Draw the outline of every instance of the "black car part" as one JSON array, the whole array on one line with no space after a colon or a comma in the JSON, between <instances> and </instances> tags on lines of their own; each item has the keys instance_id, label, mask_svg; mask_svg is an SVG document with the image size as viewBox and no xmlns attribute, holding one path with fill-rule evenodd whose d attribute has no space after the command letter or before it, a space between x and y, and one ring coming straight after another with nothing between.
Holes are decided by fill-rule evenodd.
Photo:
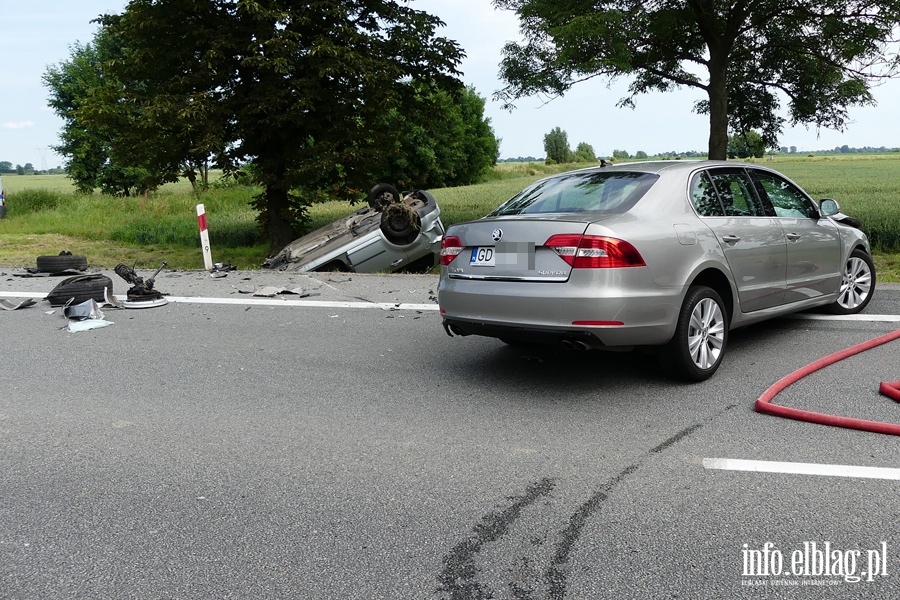
<instances>
[{"instance_id":1,"label":"black car part","mask_svg":"<svg viewBox=\"0 0 900 600\"><path fill-rule=\"evenodd\" d=\"M86 270L88 265L86 256L80 255L74 255L68 251L62 251L58 255L38 256L36 260L37 272L58 273L71 269L82 271Z\"/></svg>"},{"instance_id":2,"label":"black car part","mask_svg":"<svg viewBox=\"0 0 900 600\"><path fill-rule=\"evenodd\" d=\"M155 278L164 267L168 265L165 260L154 274L146 280L136 274L133 268L120 263L114 269L117 275L133 286L127 292L127 300L133 302L145 302L159 300L163 299L163 294L154 288Z\"/></svg>"},{"instance_id":3,"label":"black car part","mask_svg":"<svg viewBox=\"0 0 900 600\"><path fill-rule=\"evenodd\" d=\"M47 295L46 300L50 302L51 306L62 306L71 300L75 304L91 299L100 302L106 301L107 294L111 296L113 291L111 278L101 274L89 274L70 277L62 281Z\"/></svg>"}]
</instances>

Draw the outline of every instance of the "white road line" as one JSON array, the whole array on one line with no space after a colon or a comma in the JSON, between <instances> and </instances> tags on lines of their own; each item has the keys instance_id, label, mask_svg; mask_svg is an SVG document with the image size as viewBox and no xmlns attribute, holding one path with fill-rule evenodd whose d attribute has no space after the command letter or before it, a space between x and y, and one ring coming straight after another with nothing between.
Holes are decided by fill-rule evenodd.
<instances>
[{"instance_id":1,"label":"white road line","mask_svg":"<svg viewBox=\"0 0 900 600\"><path fill-rule=\"evenodd\" d=\"M439 309L437 304L429 304L369 302L334 301L291 300L275 298L214 298L165 296L170 302L181 303L216 304L279 306L309 307L346 308L377 308L385 310L406 310L435 311Z\"/></svg>"},{"instance_id":2,"label":"white road line","mask_svg":"<svg viewBox=\"0 0 900 600\"><path fill-rule=\"evenodd\" d=\"M720 458L704 458L702 462L705 469L795 474L842 477L900 480L900 469L891 468L805 463L778 462Z\"/></svg>"},{"instance_id":3,"label":"white road line","mask_svg":"<svg viewBox=\"0 0 900 600\"><path fill-rule=\"evenodd\" d=\"M437 304L394 303L376 302L330 301L291 300L281 298L261 298L257 297L237 298L190 297L172 296L166 296L171 302L182 303L215 304L261 305L276 306L311 307L344 308L380 308L386 310L408 310L435 311L440 309ZM788 316L791 318L813 320L834 321L880 322L900 322L900 315L866 314L844 315L833 315L809 313L800 313ZM47 293L14 292L0 291L0 297L28 298L43 299Z\"/></svg>"},{"instance_id":4,"label":"white road line","mask_svg":"<svg viewBox=\"0 0 900 600\"><path fill-rule=\"evenodd\" d=\"M437 304L374 302L336 301L293 300L281 298L254 297L238 298L221 298L199 297L165 296L170 302L179 303L214 304L250 306L279 306L302 307L351 308L373 308L385 310L403 310L436 311L440 309ZM44 299L48 293L10 292L0 291L0 297L27 298Z\"/></svg>"},{"instance_id":5,"label":"white road line","mask_svg":"<svg viewBox=\"0 0 900 600\"><path fill-rule=\"evenodd\" d=\"M0 291L0 296L4 296L20 298L29 298L42 299L46 297L49 293L38 293L20 292L16 292Z\"/></svg>"},{"instance_id":6,"label":"white road line","mask_svg":"<svg viewBox=\"0 0 900 600\"><path fill-rule=\"evenodd\" d=\"M793 318L811 320L838 320L851 321L874 322L900 322L900 315L885 315L863 314L839 315L832 315L809 313L799 313L790 316Z\"/></svg>"}]
</instances>

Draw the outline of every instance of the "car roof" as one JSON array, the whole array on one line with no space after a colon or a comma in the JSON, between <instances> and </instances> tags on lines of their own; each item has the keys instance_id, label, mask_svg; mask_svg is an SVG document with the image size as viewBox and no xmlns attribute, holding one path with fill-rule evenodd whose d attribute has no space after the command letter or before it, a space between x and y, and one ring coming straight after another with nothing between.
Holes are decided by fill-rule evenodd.
<instances>
[{"instance_id":1,"label":"car roof","mask_svg":"<svg viewBox=\"0 0 900 600\"><path fill-rule=\"evenodd\" d=\"M654 161L631 162L613 163L607 162L605 166L594 166L568 172L593 172L618 171L655 173L688 171L693 171L701 168L726 166L731 167L749 167L758 168L760 165L737 161L709 160L658 160Z\"/></svg>"}]
</instances>

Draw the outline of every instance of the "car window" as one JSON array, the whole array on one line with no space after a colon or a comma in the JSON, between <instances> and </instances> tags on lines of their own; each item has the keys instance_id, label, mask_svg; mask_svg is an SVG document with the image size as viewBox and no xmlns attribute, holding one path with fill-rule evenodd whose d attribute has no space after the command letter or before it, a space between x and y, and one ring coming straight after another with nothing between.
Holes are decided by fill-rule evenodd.
<instances>
[{"instance_id":1,"label":"car window","mask_svg":"<svg viewBox=\"0 0 900 600\"><path fill-rule=\"evenodd\" d=\"M631 208L646 192L659 177L654 174L635 172L577 172L542 180L527 188L493 211L489 216L497 216L517 214L589 212L603 212L622 213Z\"/></svg>"},{"instance_id":2,"label":"car window","mask_svg":"<svg viewBox=\"0 0 900 600\"><path fill-rule=\"evenodd\" d=\"M710 171L710 177L719 196L726 216L767 216L762 202L758 198L753 190L754 186L748 174L742 170Z\"/></svg>"},{"instance_id":3,"label":"car window","mask_svg":"<svg viewBox=\"0 0 900 600\"><path fill-rule=\"evenodd\" d=\"M819 218L818 210L804 193L788 181L772 173L756 170L755 174L765 192L774 207L776 216L781 217L808 218Z\"/></svg>"},{"instance_id":4,"label":"car window","mask_svg":"<svg viewBox=\"0 0 900 600\"><path fill-rule=\"evenodd\" d=\"M724 216L724 210L708 175L706 172L701 172L694 175L691 184L691 199L698 213L702 216Z\"/></svg>"}]
</instances>

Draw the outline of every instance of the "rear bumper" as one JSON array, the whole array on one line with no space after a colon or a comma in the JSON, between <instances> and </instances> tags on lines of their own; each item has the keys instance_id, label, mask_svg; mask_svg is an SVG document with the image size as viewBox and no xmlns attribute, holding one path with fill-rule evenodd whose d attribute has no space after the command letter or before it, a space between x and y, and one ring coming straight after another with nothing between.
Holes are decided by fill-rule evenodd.
<instances>
[{"instance_id":1,"label":"rear bumper","mask_svg":"<svg viewBox=\"0 0 900 600\"><path fill-rule=\"evenodd\" d=\"M663 344L671 340L685 292L684 288L661 288L653 283L646 268L574 271L567 283L550 283L456 280L442 273L438 295L442 317L449 332L459 335L479 335L517 341L558 343L564 340L579 341L595 348Z\"/></svg>"}]
</instances>

